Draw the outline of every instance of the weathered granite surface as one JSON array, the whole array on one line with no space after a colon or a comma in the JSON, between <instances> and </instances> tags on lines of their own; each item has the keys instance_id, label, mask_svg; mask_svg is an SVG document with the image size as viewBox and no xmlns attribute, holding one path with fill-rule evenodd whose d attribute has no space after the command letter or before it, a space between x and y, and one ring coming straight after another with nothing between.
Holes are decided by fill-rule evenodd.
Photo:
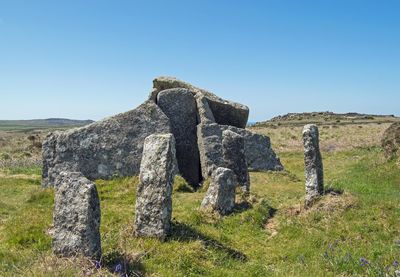
<instances>
[{"instance_id":1,"label":"weathered granite surface","mask_svg":"<svg viewBox=\"0 0 400 277\"><path fill-rule=\"evenodd\" d=\"M199 111L199 122L204 123L202 124L217 123L223 125L230 125L241 128L245 128L246 127L249 114L249 109L247 106L237 103L222 99L210 92L200 88L198 88L188 83L184 82L172 77L159 77L153 80L153 90L149 99L154 99L157 92L167 89L174 88L186 88L192 92L197 100L197 103Z\"/></svg>"},{"instance_id":2,"label":"weathered granite surface","mask_svg":"<svg viewBox=\"0 0 400 277\"><path fill-rule=\"evenodd\" d=\"M223 139L222 142L223 148L224 166L232 170L236 174L238 184L242 189L246 193L250 192L250 180L247 165L245 151L244 140L243 136L229 130L225 130L222 135Z\"/></svg>"},{"instance_id":3,"label":"weathered granite surface","mask_svg":"<svg viewBox=\"0 0 400 277\"><path fill-rule=\"evenodd\" d=\"M204 179L208 178L217 167L225 167L225 162L223 156L222 131L230 130L243 136L245 141L245 150L248 167L253 170L283 170L279 159L271 148L268 137L257 135L243 129L247 122L249 110L246 106L222 99L211 93L174 78L160 77L153 81L153 88L149 100L135 109L94 123L84 127L50 134L43 143L43 178L42 183L43 187L54 186L56 176L62 171L79 171L90 180L111 178L115 176L130 176L139 174L144 139L151 134L168 133L173 133L176 139L177 158L181 174L189 183L195 187Z\"/></svg>"},{"instance_id":4,"label":"weathered granite surface","mask_svg":"<svg viewBox=\"0 0 400 277\"><path fill-rule=\"evenodd\" d=\"M101 255L100 229L100 206L98 194L95 185L78 172L60 172L56 180L55 200L54 213L53 212L54 227L52 231L53 241L53 249L54 253L61 256L72 257L79 255L83 255L95 259L99 259Z\"/></svg>"},{"instance_id":5,"label":"weathered granite surface","mask_svg":"<svg viewBox=\"0 0 400 277\"><path fill-rule=\"evenodd\" d=\"M221 125L221 130L229 130L238 134L244 137L246 159L249 170L256 171L262 171L267 170L278 171L285 170L279 158L271 147L270 138L266 136L254 133L246 129L244 129L226 125Z\"/></svg>"},{"instance_id":6,"label":"weathered granite surface","mask_svg":"<svg viewBox=\"0 0 400 277\"><path fill-rule=\"evenodd\" d=\"M304 127L303 132L304 153L305 169L306 183L305 185L306 189L305 206L310 207L318 198L324 194L323 166L322 159L319 146L319 134L318 127L313 124L309 124Z\"/></svg>"},{"instance_id":7,"label":"weathered granite surface","mask_svg":"<svg viewBox=\"0 0 400 277\"><path fill-rule=\"evenodd\" d=\"M171 127L176 143L176 152L180 173L185 180L193 186L197 186L201 182L200 169L200 164L199 151L197 141L197 121L196 102L194 96L188 89L176 88L174 89L169 89L159 92L157 96L157 104L170 120Z\"/></svg>"},{"instance_id":8,"label":"weathered granite surface","mask_svg":"<svg viewBox=\"0 0 400 277\"><path fill-rule=\"evenodd\" d=\"M42 185L46 187L54 185L55 177L59 172L56 168L68 169L71 171L79 171L86 177L91 180L102 178L107 179L113 176L129 176L138 175L142 153L144 139L151 134L164 133L171 133L170 122L168 118L155 103L151 101L147 101L134 110L111 117L84 127L50 134L46 139L43 145L43 174Z\"/></svg>"},{"instance_id":9,"label":"weathered granite surface","mask_svg":"<svg viewBox=\"0 0 400 277\"><path fill-rule=\"evenodd\" d=\"M235 196L236 180L236 176L232 170L225 168L219 167L212 173L211 182L209 187L203 200L201 205L201 209L208 211L212 211L217 212L222 215L230 214L233 210L235 205Z\"/></svg>"},{"instance_id":10,"label":"weathered granite surface","mask_svg":"<svg viewBox=\"0 0 400 277\"><path fill-rule=\"evenodd\" d=\"M198 147L200 154L200 158L202 174L203 179L207 179L212 173L215 170L219 167L224 167L225 163L224 162L222 144L222 131L219 124L214 123L212 124L199 124L197 127Z\"/></svg>"},{"instance_id":11,"label":"weathered granite surface","mask_svg":"<svg viewBox=\"0 0 400 277\"><path fill-rule=\"evenodd\" d=\"M160 134L156 135L152 135L146 138L144 143L143 156L140 168L140 181L137 192L135 211L135 236L154 237L163 239L168 235L170 228L170 224L172 212L172 189L174 176L178 171L175 148L175 140L172 134Z\"/></svg>"}]
</instances>

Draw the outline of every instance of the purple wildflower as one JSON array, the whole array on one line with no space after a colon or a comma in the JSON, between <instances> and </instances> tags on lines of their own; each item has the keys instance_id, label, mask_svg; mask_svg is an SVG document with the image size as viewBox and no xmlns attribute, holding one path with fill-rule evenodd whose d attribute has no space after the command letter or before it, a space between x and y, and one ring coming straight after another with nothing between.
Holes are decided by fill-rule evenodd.
<instances>
[{"instance_id":1,"label":"purple wildflower","mask_svg":"<svg viewBox=\"0 0 400 277\"><path fill-rule=\"evenodd\" d=\"M396 260L395 260L392 265L394 265L392 266L396 268L399 267L399 262Z\"/></svg>"},{"instance_id":2,"label":"purple wildflower","mask_svg":"<svg viewBox=\"0 0 400 277\"><path fill-rule=\"evenodd\" d=\"M118 264L115 269L115 272L118 273L122 272L122 265L120 264Z\"/></svg>"},{"instance_id":3,"label":"purple wildflower","mask_svg":"<svg viewBox=\"0 0 400 277\"><path fill-rule=\"evenodd\" d=\"M100 269L101 267L101 262L99 261L95 261L95 267L96 269Z\"/></svg>"},{"instance_id":4,"label":"purple wildflower","mask_svg":"<svg viewBox=\"0 0 400 277\"><path fill-rule=\"evenodd\" d=\"M361 259L360 257L360 265L362 266L366 266L370 264L368 261L367 259L366 261L366 259L362 257Z\"/></svg>"}]
</instances>

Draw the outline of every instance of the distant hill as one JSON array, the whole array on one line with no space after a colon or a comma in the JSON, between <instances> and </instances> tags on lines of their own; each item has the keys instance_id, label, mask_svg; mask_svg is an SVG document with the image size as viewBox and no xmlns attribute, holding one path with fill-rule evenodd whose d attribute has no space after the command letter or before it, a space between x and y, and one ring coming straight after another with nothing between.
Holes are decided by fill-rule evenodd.
<instances>
[{"instance_id":1,"label":"distant hill","mask_svg":"<svg viewBox=\"0 0 400 277\"><path fill-rule=\"evenodd\" d=\"M61 128L78 127L87 125L94 122L93 120L77 120L61 118L51 118L47 119L43 119L21 120L0 120L0 130L21 130L42 129Z\"/></svg>"},{"instance_id":2,"label":"distant hill","mask_svg":"<svg viewBox=\"0 0 400 277\"><path fill-rule=\"evenodd\" d=\"M280 115L273 118L269 120L261 122L257 122L254 126L276 125L302 125L310 123L313 123L321 125L342 124L355 124L378 123L387 123L396 122L400 121L400 118L393 115L383 115L365 114L352 112L348 113L337 113L326 111L328 112L315 112L293 113L289 113L284 115Z\"/></svg>"}]
</instances>

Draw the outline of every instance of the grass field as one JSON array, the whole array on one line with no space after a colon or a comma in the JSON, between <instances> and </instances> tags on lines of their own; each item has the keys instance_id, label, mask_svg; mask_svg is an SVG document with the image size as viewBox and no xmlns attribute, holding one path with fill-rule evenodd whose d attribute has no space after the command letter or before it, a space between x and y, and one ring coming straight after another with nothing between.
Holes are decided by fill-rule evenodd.
<instances>
[{"instance_id":1,"label":"grass field","mask_svg":"<svg viewBox=\"0 0 400 277\"><path fill-rule=\"evenodd\" d=\"M222 218L201 213L198 209L205 192L201 191L192 193L175 191L173 197L173 233L164 243L151 239L139 239L132 236L132 231L137 177L96 182L100 193L102 214L101 229L103 253L100 269L85 259L62 259L54 257L51 252L51 240L48 232L52 223L53 193L51 189L44 190L40 186L40 168L36 167L13 169L2 169L0 177L0 276L80 276L84 275L119 276L124 272L131 276L362 276L395 276L395 271L399 269L400 251L400 169L395 163L385 161L379 145L379 136L387 126L382 124L370 124L321 128L321 134L326 186L330 192L311 210L305 211L302 207L304 191L303 155L301 150L300 127L255 128L257 132L268 133L287 171L281 172L251 172L252 195L247 203L237 198L237 209L232 215ZM122 272L114 272L119 263L122 267ZM336 142L335 147L329 147L330 142Z\"/></svg>"}]
</instances>

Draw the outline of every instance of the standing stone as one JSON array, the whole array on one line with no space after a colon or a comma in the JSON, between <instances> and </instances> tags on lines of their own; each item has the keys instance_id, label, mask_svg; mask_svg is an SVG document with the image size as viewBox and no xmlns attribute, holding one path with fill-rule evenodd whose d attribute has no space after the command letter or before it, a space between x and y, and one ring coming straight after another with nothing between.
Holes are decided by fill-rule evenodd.
<instances>
[{"instance_id":1,"label":"standing stone","mask_svg":"<svg viewBox=\"0 0 400 277\"><path fill-rule=\"evenodd\" d=\"M223 133L223 139L222 143L223 145L223 152L224 162L225 166L233 171L236 175L238 183L242 188L244 192L249 193L250 191L250 182L245 153L244 139L243 136L229 130L225 130Z\"/></svg>"},{"instance_id":2,"label":"standing stone","mask_svg":"<svg viewBox=\"0 0 400 277\"><path fill-rule=\"evenodd\" d=\"M54 227L52 231L53 239L53 249L54 253L61 256L72 257L77 255L81 255L95 259L99 259L101 255L100 229L100 207L98 194L95 185L78 172L61 172L56 179L55 194L55 205L53 217L54 223Z\"/></svg>"},{"instance_id":3,"label":"standing stone","mask_svg":"<svg viewBox=\"0 0 400 277\"><path fill-rule=\"evenodd\" d=\"M135 235L146 237L154 237L163 239L168 235L170 228L170 224L172 212L172 189L174 177L178 170L175 149L175 140L172 134L163 134L161 135L152 135L146 138L144 144L143 155L140 168L140 182L138 187L135 211Z\"/></svg>"},{"instance_id":4,"label":"standing stone","mask_svg":"<svg viewBox=\"0 0 400 277\"><path fill-rule=\"evenodd\" d=\"M225 125L220 125L222 130L229 130L234 132L244 137L245 148L245 152L247 164L250 171L264 171L269 170L276 171L280 171L285 170L279 158L271 147L270 137L252 132L247 129L238 128L233 126Z\"/></svg>"},{"instance_id":5,"label":"standing stone","mask_svg":"<svg viewBox=\"0 0 400 277\"><path fill-rule=\"evenodd\" d=\"M223 152L222 145L222 130L218 124L212 123L214 124L199 124L197 128L198 146L200 155L200 159L202 175L203 179L206 179L211 176L212 172L218 168L224 166Z\"/></svg>"},{"instance_id":6,"label":"standing stone","mask_svg":"<svg viewBox=\"0 0 400 277\"><path fill-rule=\"evenodd\" d=\"M229 169L225 168L219 167L212 173L211 182L205 197L202 202L201 209L205 210L209 210L217 212L222 215L230 214L233 210L235 205L235 199L236 177L233 171Z\"/></svg>"},{"instance_id":7,"label":"standing stone","mask_svg":"<svg viewBox=\"0 0 400 277\"><path fill-rule=\"evenodd\" d=\"M189 90L180 88L170 89L159 92L157 98L157 104L170 120L173 135L174 135L176 143L176 154L180 173L183 178L194 187L197 187L201 180L200 173L200 163L199 152L197 142L197 121L196 102L194 96Z\"/></svg>"},{"instance_id":8,"label":"standing stone","mask_svg":"<svg viewBox=\"0 0 400 277\"><path fill-rule=\"evenodd\" d=\"M303 132L304 153L305 167L306 185L305 183L306 189L305 206L310 207L319 197L323 195L324 191L323 176L323 166L322 159L319 147L319 134L318 127L313 124L309 124L304 127Z\"/></svg>"}]
</instances>

